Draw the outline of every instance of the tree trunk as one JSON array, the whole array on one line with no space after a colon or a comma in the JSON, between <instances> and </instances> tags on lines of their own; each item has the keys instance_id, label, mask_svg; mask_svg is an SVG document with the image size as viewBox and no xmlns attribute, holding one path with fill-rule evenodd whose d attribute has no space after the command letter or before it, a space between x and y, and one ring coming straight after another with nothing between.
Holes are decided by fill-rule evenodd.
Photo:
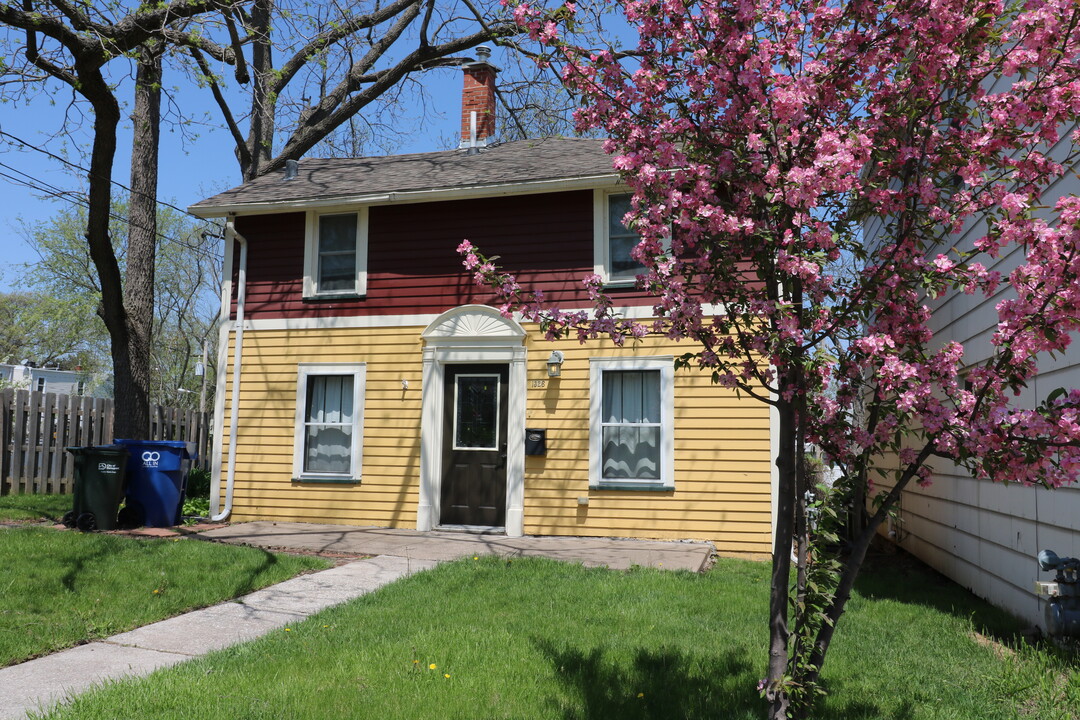
<instances>
[{"instance_id":1,"label":"tree trunk","mask_svg":"<svg viewBox=\"0 0 1080 720\"><path fill-rule=\"evenodd\" d=\"M792 542L795 518L796 472L796 430L795 405L790 401L784 400L782 392L777 404L779 419L779 445L776 463L778 470L777 506L770 592L769 619L769 661L766 682L766 697L770 704L768 717L772 720L786 720L790 707L790 696L783 682L788 667L788 643L789 639L788 616Z\"/></svg>"},{"instance_id":2,"label":"tree trunk","mask_svg":"<svg viewBox=\"0 0 1080 720\"><path fill-rule=\"evenodd\" d=\"M162 59L159 47L145 44L139 50L134 104L128 235L124 303L127 328L127 343L115 369L115 433L117 437L144 439L149 431L149 393L151 369L151 339L154 311L154 287L157 233L157 198ZM119 360L114 349L114 361Z\"/></svg>"},{"instance_id":3,"label":"tree trunk","mask_svg":"<svg viewBox=\"0 0 1080 720\"><path fill-rule=\"evenodd\" d=\"M256 0L252 7L250 20L254 37L252 45L252 75L254 83L252 91L252 108L249 135L247 141L250 164L245 168L243 158L239 157L243 179L247 181L258 177L272 156L275 123L276 99L269 88L275 78L273 64L273 47L271 41L271 24L274 0Z\"/></svg>"},{"instance_id":4,"label":"tree trunk","mask_svg":"<svg viewBox=\"0 0 1080 720\"><path fill-rule=\"evenodd\" d=\"M851 547L850 554L845 561L838 586L832 603L825 613L826 622L822 623L809 662L811 669L807 676L809 683L817 681L827 653L833 639L836 626L845 609L871 543L878 530L887 518L906 487L916 475L918 469L925 463L932 453L933 444L926 444L914 462L909 465L892 489L884 498Z\"/></svg>"},{"instance_id":5,"label":"tree trunk","mask_svg":"<svg viewBox=\"0 0 1080 720\"><path fill-rule=\"evenodd\" d=\"M128 331L124 305L123 283L110 232L110 222L112 206L111 179L117 143L117 128L120 118L119 105L97 67L82 67L81 62L76 65L83 95L91 102L94 110L94 129L88 183L88 215L85 235L90 255L99 277L102 297L98 312L109 332L114 378L119 378L127 371L128 363L127 341Z\"/></svg>"}]
</instances>

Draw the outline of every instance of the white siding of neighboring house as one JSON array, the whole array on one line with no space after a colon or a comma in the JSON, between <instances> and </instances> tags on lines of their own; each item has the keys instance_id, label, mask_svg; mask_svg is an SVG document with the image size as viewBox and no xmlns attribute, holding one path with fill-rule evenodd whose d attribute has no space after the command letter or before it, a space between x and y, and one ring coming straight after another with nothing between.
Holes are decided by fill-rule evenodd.
<instances>
[{"instance_id":1,"label":"white siding of neighboring house","mask_svg":"<svg viewBox=\"0 0 1080 720\"><path fill-rule=\"evenodd\" d=\"M1080 489L1074 487L1051 490L975 480L950 462L936 462L934 483L926 488L915 487L903 497L898 522L890 526L899 545L976 594L1034 624L1043 627L1043 603L1032 590L1036 579L1051 579L1050 574L1040 572L1035 558L1040 549L1050 548L1062 556L1080 556ZM965 363L969 368L986 359L991 351L990 340L997 322L995 305L1007 296L1002 292L993 298L956 294L945 299L936 307L932 323L936 344L954 340L965 345ZM1073 339L1076 343L1062 358L1040 358L1040 375L1018 400L1029 407L1057 387L1080 387L1080 338ZM1074 175L1054 186L1046 196L1048 207L1060 196L1080 193L1080 181ZM1012 252L993 267L1005 276L1023 260L1021 252ZM966 249L986 230L981 220L958 238L960 246ZM872 237L878 228L867 225L867 235Z\"/></svg>"},{"instance_id":2,"label":"white siding of neighboring house","mask_svg":"<svg viewBox=\"0 0 1080 720\"><path fill-rule=\"evenodd\" d=\"M91 375L85 372L30 367L21 365L0 364L0 380L19 388L34 391L41 389L44 380L43 392L70 395L84 395L98 397L109 397L109 384L107 378Z\"/></svg>"}]
</instances>

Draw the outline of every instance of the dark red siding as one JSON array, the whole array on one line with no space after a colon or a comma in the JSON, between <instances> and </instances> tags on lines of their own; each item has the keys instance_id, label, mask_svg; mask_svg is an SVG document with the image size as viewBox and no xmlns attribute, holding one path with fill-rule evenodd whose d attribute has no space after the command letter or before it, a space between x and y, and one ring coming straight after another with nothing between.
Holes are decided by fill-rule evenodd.
<instances>
[{"instance_id":1,"label":"dark red siding","mask_svg":"<svg viewBox=\"0 0 1080 720\"><path fill-rule=\"evenodd\" d=\"M499 255L498 265L517 276L523 288L543 290L548 303L566 308L587 307L590 303L580 280L593 270L593 206L591 190L547 194L371 207L369 212L368 281L366 298L328 301L302 299L305 219L304 212L238 218L237 229L249 242L246 315L250 318L308 318L400 314L435 314L462 304L494 302L493 294L474 284L455 249L466 238L488 256ZM635 290L619 290L616 305L651 305L648 296Z\"/></svg>"}]
</instances>

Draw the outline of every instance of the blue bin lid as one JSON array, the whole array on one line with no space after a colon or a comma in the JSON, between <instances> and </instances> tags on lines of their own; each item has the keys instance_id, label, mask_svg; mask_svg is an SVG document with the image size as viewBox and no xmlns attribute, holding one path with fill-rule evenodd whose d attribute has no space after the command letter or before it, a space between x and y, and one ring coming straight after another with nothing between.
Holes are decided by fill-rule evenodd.
<instances>
[{"instance_id":1,"label":"blue bin lid","mask_svg":"<svg viewBox=\"0 0 1080 720\"><path fill-rule=\"evenodd\" d=\"M183 441L161 441L118 439L113 440L119 446L135 448L156 449L166 449L181 450L184 455L191 458L196 458L197 454L196 443Z\"/></svg>"}]
</instances>

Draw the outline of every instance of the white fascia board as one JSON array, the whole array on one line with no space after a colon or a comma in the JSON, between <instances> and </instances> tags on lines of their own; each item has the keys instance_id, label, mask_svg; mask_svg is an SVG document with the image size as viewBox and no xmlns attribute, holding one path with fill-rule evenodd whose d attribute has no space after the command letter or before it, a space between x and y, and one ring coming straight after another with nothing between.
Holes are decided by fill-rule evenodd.
<instances>
[{"instance_id":1,"label":"white fascia board","mask_svg":"<svg viewBox=\"0 0 1080 720\"><path fill-rule=\"evenodd\" d=\"M461 186L451 188L396 192L340 197L237 204L213 206L189 207L187 212L204 219L218 217L280 213L341 206L402 204L511 195L524 195L590 189L622 184L617 173L577 178L546 180L490 185Z\"/></svg>"}]
</instances>

